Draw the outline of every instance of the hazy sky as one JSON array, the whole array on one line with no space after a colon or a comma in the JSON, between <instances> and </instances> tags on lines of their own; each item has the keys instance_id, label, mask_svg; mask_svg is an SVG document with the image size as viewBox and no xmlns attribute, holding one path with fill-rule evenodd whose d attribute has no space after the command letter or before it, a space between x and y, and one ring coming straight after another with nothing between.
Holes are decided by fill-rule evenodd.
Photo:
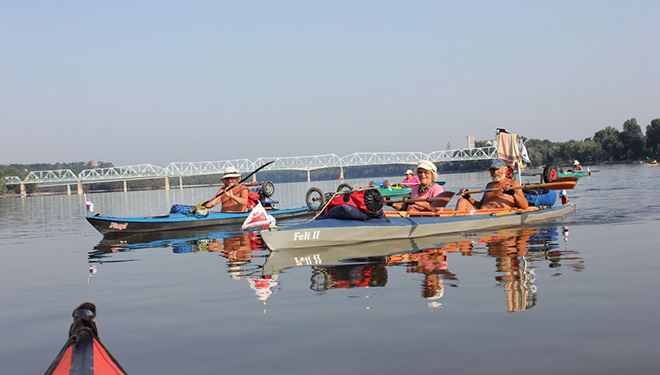
<instances>
[{"instance_id":1,"label":"hazy sky","mask_svg":"<svg viewBox=\"0 0 660 375\"><path fill-rule=\"evenodd\" d=\"M468 133L481 140L494 138L496 126L530 137L555 141L582 140L608 125L621 130L624 121L634 117L643 128L660 115L660 0L650 1L440 1L319 1L311 0L289 1L137 1L26 1L0 0L0 163L60 162L97 160L111 162L118 166L148 163L165 166L171 162L211 161L227 159L391 151L432 151L464 147Z\"/></svg>"}]
</instances>

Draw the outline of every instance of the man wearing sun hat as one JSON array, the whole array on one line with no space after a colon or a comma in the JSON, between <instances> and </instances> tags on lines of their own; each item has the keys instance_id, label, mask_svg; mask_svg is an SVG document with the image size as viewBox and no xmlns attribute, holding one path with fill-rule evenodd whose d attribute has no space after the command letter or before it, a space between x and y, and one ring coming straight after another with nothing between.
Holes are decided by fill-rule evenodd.
<instances>
[{"instance_id":1,"label":"man wearing sun hat","mask_svg":"<svg viewBox=\"0 0 660 375\"><path fill-rule=\"evenodd\" d=\"M207 208L211 208L220 203L222 204L221 212L247 212L248 198L248 190L246 186L238 184L240 181L241 176L234 166L228 166L225 170L222 180L225 186L216 193L216 197L205 204L200 203L199 205L202 205Z\"/></svg>"},{"instance_id":2,"label":"man wearing sun hat","mask_svg":"<svg viewBox=\"0 0 660 375\"><path fill-rule=\"evenodd\" d=\"M524 209L528 208L529 204L521 189L511 189L521 185L516 179L507 178L507 172L508 168L504 162L499 158L492 161L489 170L492 181L486 185L486 190L493 189L484 193L481 201L477 201L468 194L464 194L468 189L462 189L458 192L462 197L457 201L456 210L459 211L481 209L506 208L518 207Z\"/></svg>"},{"instance_id":3,"label":"man wearing sun hat","mask_svg":"<svg viewBox=\"0 0 660 375\"><path fill-rule=\"evenodd\" d=\"M413 187L419 184L419 179L416 175L415 177L413 171L409 168L405 173L406 177L400 183L406 186Z\"/></svg>"}]
</instances>

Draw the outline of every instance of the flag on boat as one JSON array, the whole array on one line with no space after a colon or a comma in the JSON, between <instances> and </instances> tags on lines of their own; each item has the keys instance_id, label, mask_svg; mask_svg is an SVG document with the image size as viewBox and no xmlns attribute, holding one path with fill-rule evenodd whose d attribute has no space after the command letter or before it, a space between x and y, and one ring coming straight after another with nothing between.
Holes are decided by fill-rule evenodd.
<instances>
[{"instance_id":1,"label":"flag on boat","mask_svg":"<svg viewBox=\"0 0 660 375\"><path fill-rule=\"evenodd\" d=\"M257 227L266 227L270 225L275 225L276 219L272 215L268 214L264 207L262 205L259 201L256 206L252 210L244 222L242 226L242 230Z\"/></svg>"},{"instance_id":2,"label":"flag on boat","mask_svg":"<svg viewBox=\"0 0 660 375\"><path fill-rule=\"evenodd\" d=\"M69 331L69 338L65 345L47 370L45 374L109 374L120 375L126 373L121 366L100 341L98 334L96 323L94 321L96 314L96 309L95 305L89 302L85 302L76 308L73 312L74 320Z\"/></svg>"},{"instance_id":3,"label":"flag on boat","mask_svg":"<svg viewBox=\"0 0 660 375\"><path fill-rule=\"evenodd\" d=\"M84 197L86 209L87 212L93 212L94 205L88 197L87 194L84 194Z\"/></svg>"}]
</instances>

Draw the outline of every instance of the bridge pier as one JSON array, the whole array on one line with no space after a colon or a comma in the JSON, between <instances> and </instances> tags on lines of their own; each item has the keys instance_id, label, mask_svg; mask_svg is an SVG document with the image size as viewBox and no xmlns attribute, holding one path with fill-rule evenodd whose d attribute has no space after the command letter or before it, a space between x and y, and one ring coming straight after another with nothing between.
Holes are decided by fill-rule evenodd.
<instances>
[{"instance_id":1,"label":"bridge pier","mask_svg":"<svg viewBox=\"0 0 660 375\"><path fill-rule=\"evenodd\" d=\"M179 187L182 191L183 188L182 183L182 176L179 176Z\"/></svg>"},{"instance_id":2,"label":"bridge pier","mask_svg":"<svg viewBox=\"0 0 660 375\"><path fill-rule=\"evenodd\" d=\"M77 183L77 195L82 195L83 193L82 184L81 180L78 180Z\"/></svg>"},{"instance_id":3,"label":"bridge pier","mask_svg":"<svg viewBox=\"0 0 660 375\"><path fill-rule=\"evenodd\" d=\"M22 183L20 185L20 195L21 197L25 197L26 196L26 192L25 185L26 184Z\"/></svg>"},{"instance_id":4,"label":"bridge pier","mask_svg":"<svg viewBox=\"0 0 660 375\"><path fill-rule=\"evenodd\" d=\"M126 192L127 192L127 181L125 180L123 180L123 191Z\"/></svg>"},{"instance_id":5,"label":"bridge pier","mask_svg":"<svg viewBox=\"0 0 660 375\"><path fill-rule=\"evenodd\" d=\"M307 182L311 182L311 174L309 168L307 171Z\"/></svg>"},{"instance_id":6,"label":"bridge pier","mask_svg":"<svg viewBox=\"0 0 660 375\"><path fill-rule=\"evenodd\" d=\"M164 185L165 190L169 190L170 189L169 178L168 176L165 176L165 180Z\"/></svg>"},{"instance_id":7,"label":"bridge pier","mask_svg":"<svg viewBox=\"0 0 660 375\"><path fill-rule=\"evenodd\" d=\"M340 175L339 179L342 180L344 180L344 175L343 166L340 166Z\"/></svg>"},{"instance_id":8,"label":"bridge pier","mask_svg":"<svg viewBox=\"0 0 660 375\"><path fill-rule=\"evenodd\" d=\"M67 188L67 195L71 195L71 189L70 185L67 184L66 186Z\"/></svg>"}]
</instances>

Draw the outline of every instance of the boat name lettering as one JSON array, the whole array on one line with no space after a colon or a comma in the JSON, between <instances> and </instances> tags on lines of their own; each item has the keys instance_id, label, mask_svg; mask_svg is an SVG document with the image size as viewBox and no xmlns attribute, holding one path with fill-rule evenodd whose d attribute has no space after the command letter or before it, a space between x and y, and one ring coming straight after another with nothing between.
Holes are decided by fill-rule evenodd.
<instances>
[{"instance_id":1,"label":"boat name lettering","mask_svg":"<svg viewBox=\"0 0 660 375\"><path fill-rule=\"evenodd\" d=\"M320 231L316 230L314 231L294 232L293 241L319 240L320 235Z\"/></svg>"},{"instance_id":2,"label":"boat name lettering","mask_svg":"<svg viewBox=\"0 0 660 375\"><path fill-rule=\"evenodd\" d=\"M123 230L127 228L128 224L129 223L121 223L111 222L109 226L110 230L111 229Z\"/></svg>"},{"instance_id":3,"label":"boat name lettering","mask_svg":"<svg viewBox=\"0 0 660 375\"><path fill-rule=\"evenodd\" d=\"M319 254L315 254L311 256L299 257L294 257L294 260L296 264L296 266L301 266L318 265L323 263Z\"/></svg>"}]
</instances>

